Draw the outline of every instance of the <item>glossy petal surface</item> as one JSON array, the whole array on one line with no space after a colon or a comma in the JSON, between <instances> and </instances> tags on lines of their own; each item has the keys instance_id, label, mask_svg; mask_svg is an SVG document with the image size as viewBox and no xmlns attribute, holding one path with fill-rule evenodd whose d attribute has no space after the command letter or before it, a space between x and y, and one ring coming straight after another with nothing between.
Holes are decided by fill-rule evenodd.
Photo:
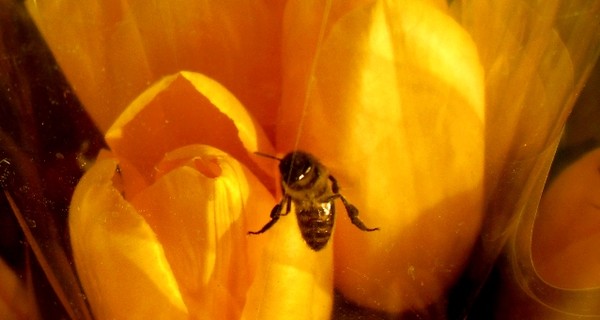
<instances>
[{"instance_id":1,"label":"glossy petal surface","mask_svg":"<svg viewBox=\"0 0 600 320\"><path fill-rule=\"evenodd\" d=\"M371 227L380 227L381 231L365 233L350 224L340 203L335 242L336 284L345 296L363 305L396 313L409 308L422 308L440 297L460 273L479 229L483 211L483 145L484 115L483 76L475 48L470 38L455 22L436 6L420 2L410 3L376 2L350 11L339 19L318 49L318 59L309 86L306 103L297 110L282 114L282 124L299 130L282 129L282 149L304 148L318 154L341 184L343 194L359 208L363 222Z\"/></svg>"}]
</instances>

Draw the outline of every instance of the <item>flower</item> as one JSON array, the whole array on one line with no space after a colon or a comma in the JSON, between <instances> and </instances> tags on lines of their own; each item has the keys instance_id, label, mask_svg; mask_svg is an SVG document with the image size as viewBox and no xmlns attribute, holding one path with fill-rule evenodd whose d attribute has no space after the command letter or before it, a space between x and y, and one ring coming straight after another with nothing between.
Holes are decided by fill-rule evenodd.
<instances>
[{"instance_id":1,"label":"flower","mask_svg":"<svg viewBox=\"0 0 600 320\"><path fill-rule=\"evenodd\" d=\"M287 291L296 298L306 291L305 301L310 301L317 291L331 292L331 268L323 264L324 258L317 259L296 234L293 238L282 235L247 237L248 230L258 230L274 204L273 196L255 176L260 176L260 164L252 162L247 150L257 150L265 141L264 135L234 97L216 82L204 76L186 71L164 78L141 95L123 112L106 134L106 140L111 150L110 154L104 154L80 182L74 195L69 223L75 261L94 314L100 318L152 317L167 318L269 318L288 309L293 297L274 304L274 308L261 304L283 297L286 292L272 291L285 279L308 278ZM314 312L317 318L330 313L331 297L311 303L312 308L291 304L301 319ZM313 280L320 270L310 273L311 279L304 276L306 267L315 268L316 262L325 276L323 281ZM135 296L142 291L145 298L140 304ZM281 225L294 230L293 220ZM273 245L265 246L266 239L272 239ZM330 288L321 290L314 282ZM263 252L271 252L262 260Z\"/></svg>"},{"instance_id":2,"label":"flower","mask_svg":"<svg viewBox=\"0 0 600 320\"><path fill-rule=\"evenodd\" d=\"M105 132L111 151L91 169L79 185L73 200L70 226L78 271L95 314L110 316L124 311L123 300L132 303L136 288L153 293L154 301L168 301L170 309L154 310L152 305L137 305L129 316L142 316L161 311L176 316L270 318L284 313L304 318L321 318L330 315L333 282L342 295L360 305L390 313L415 312L447 302L447 292L462 273L481 234L484 241L473 254L488 271L505 241L509 222L515 216L517 200L528 193L515 182L530 179L533 165L519 163L553 146L584 73L578 66L590 62L593 50L577 41L565 44L553 31L556 7L525 7L519 0L496 8L491 3L422 1L406 2L381 1L325 2L290 1L273 6L263 3L210 4L185 1L153 4L141 3L85 5L73 2L27 4L73 86L100 128ZM304 247L293 219L283 217L271 231L256 237L247 237L244 232L258 229L275 203L273 182L277 175L272 166L251 154L255 151L284 153L299 147L318 156L340 182L343 194L360 209L361 218L369 225L381 227L379 232L363 233L353 227L340 209L333 242L323 252L315 253ZM133 255L126 270L115 256L105 255L113 249ZM514 5L523 20L502 24ZM525 123L534 113L539 120L534 127ZM567 21L566 27L580 26L579 21ZM553 155L550 151L539 158L544 160Z\"/></svg>"}]
</instances>

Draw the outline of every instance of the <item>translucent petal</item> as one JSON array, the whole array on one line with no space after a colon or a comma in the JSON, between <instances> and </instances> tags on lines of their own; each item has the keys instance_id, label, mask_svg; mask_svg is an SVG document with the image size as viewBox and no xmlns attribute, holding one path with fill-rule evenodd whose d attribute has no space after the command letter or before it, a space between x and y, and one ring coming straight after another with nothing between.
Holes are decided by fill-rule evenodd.
<instances>
[{"instance_id":1,"label":"translucent petal","mask_svg":"<svg viewBox=\"0 0 600 320\"><path fill-rule=\"evenodd\" d=\"M529 1L516 0L503 2L487 1L455 1L452 8L457 17L476 42L486 75L486 110L487 114L486 131L488 178L486 189L491 193L503 179L502 175L517 170L510 167L516 162L536 156L555 142L561 134L564 122L572 107L575 97L598 55L600 47L600 23L597 17L600 6L598 2L580 1ZM509 199L510 203L516 203L516 199Z\"/></svg>"},{"instance_id":2,"label":"translucent petal","mask_svg":"<svg viewBox=\"0 0 600 320\"><path fill-rule=\"evenodd\" d=\"M149 184L154 178L154 167L167 152L189 144L207 144L225 151L246 165L266 184L274 182L264 173L272 168L273 163L249 153L258 150L268 153L273 153L272 148L262 129L251 117L244 107L229 91L213 80L205 76L189 72L182 72L164 78L149 88L131 103L106 133L106 141L117 157L126 160ZM126 166L122 168L124 175L128 174Z\"/></svg>"},{"instance_id":3,"label":"translucent petal","mask_svg":"<svg viewBox=\"0 0 600 320\"><path fill-rule=\"evenodd\" d=\"M268 212L273 203L271 195L253 176L236 161L226 154L211 147L196 145L170 151L157 167L159 174L155 183L139 193L132 202L155 232L175 277L184 300L191 313L200 318L214 319L238 317L244 305L247 290L254 275L261 244L265 238L259 238L252 242L247 242L247 234L251 225L246 223L246 218Z\"/></svg>"},{"instance_id":4,"label":"translucent petal","mask_svg":"<svg viewBox=\"0 0 600 320\"><path fill-rule=\"evenodd\" d=\"M333 247L331 242L323 249L317 252L311 250L301 237L294 211L283 217L266 233L254 237L268 237L268 242L258 264L258 272L254 281L248 292L248 298L244 311L242 319L276 319L284 315L286 319L326 319L330 317L333 300Z\"/></svg>"},{"instance_id":5,"label":"translucent petal","mask_svg":"<svg viewBox=\"0 0 600 320\"><path fill-rule=\"evenodd\" d=\"M329 38L332 28L340 18L352 11L373 2L372 0L320 1L300 1L294 0L287 2L284 14L283 35L282 45L283 49L283 81L282 102L279 111L279 120L277 124L278 144L278 150L290 150L290 144L296 142L280 138L293 136L300 134L303 129L297 122L290 122L289 119L298 119L303 118L304 106L310 98L311 91L307 89L313 80L316 64L318 64L321 47L325 39ZM442 0L424 0L418 2L438 7L443 10L447 9L446 2ZM351 43L356 39L350 38L345 40Z\"/></svg>"},{"instance_id":6,"label":"translucent petal","mask_svg":"<svg viewBox=\"0 0 600 320\"><path fill-rule=\"evenodd\" d=\"M77 269L95 316L101 318L185 318L187 313L199 318L238 318L246 298L246 293L255 273L265 237L247 238L247 231L259 228L260 222L273 205L272 196L250 172L223 152L207 146L190 145L168 153L157 166L157 182L140 191L130 202L125 201L118 181L124 178L117 171L116 162L112 159L99 160L78 185L73 201L70 222L71 235ZM145 299L136 298L141 294Z\"/></svg>"},{"instance_id":7,"label":"translucent petal","mask_svg":"<svg viewBox=\"0 0 600 320\"><path fill-rule=\"evenodd\" d=\"M279 55L282 2L230 1L211 2L182 0L162 2L108 0L82 3L77 1L41 1L29 0L26 5L76 92L102 131L106 131L123 109L148 85L169 74L182 70L190 70L205 73L230 88L252 111L261 122L270 123L274 121L272 115L279 104L279 80L280 70Z\"/></svg>"},{"instance_id":8,"label":"translucent petal","mask_svg":"<svg viewBox=\"0 0 600 320\"><path fill-rule=\"evenodd\" d=\"M440 297L461 272L478 233L483 213L484 107L483 73L474 44L469 36L439 6L421 2L394 2L379 1L358 8L341 17L318 49L318 58L302 108L282 115L282 123L299 130L288 130L279 140L283 149L300 147L318 155L340 182L343 194L360 210L360 215L367 226L382 228L376 232L362 232L348 222L340 203L335 242L336 284L346 297L364 305L392 312L423 308Z\"/></svg>"},{"instance_id":9,"label":"translucent petal","mask_svg":"<svg viewBox=\"0 0 600 320\"><path fill-rule=\"evenodd\" d=\"M124 200L119 190L112 186L117 167L115 159L105 159L97 162L84 176L78 185L73 196L69 220L69 227L74 258L78 274L95 317L99 319L150 318L179 319L187 319L187 311L178 287L162 247L153 231L143 218L131 204Z\"/></svg>"},{"instance_id":10,"label":"translucent petal","mask_svg":"<svg viewBox=\"0 0 600 320\"><path fill-rule=\"evenodd\" d=\"M485 180L486 216L482 233L482 244L474 254L470 270L477 274L468 274L469 279L486 277L492 268L493 262L505 247L506 241L513 235L519 239L516 243L529 238L530 234L512 233L516 225L533 220L549 169L567 117L579 92L600 52L600 2L583 0L565 1L556 0L542 1L511 0L507 1L464 1L452 1L451 11L473 38L477 46L485 73L486 99L485 143L486 176ZM521 261L512 261L514 266L530 264L527 258Z\"/></svg>"}]
</instances>

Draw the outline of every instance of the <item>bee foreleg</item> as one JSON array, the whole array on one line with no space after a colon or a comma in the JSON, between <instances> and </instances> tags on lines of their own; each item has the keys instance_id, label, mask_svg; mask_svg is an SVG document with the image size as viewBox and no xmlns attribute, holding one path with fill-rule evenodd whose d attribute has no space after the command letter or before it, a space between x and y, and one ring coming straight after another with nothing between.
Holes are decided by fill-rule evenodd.
<instances>
[{"instance_id":1,"label":"bee foreleg","mask_svg":"<svg viewBox=\"0 0 600 320\"><path fill-rule=\"evenodd\" d=\"M291 199L288 197L284 197L284 198L281 202L274 206L270 214L270 216L271 220L266 224L258 231L249 231L248 234L260 234L265 232L269 229L277 222L281 215L286 215L289 213L290 209L290 205ZM287 201L286 210L285 214L281 212L283 207L284 202L286 202Z\"/></svg>"},{"instance_id":2,"label":"bee foreleg","mask_svg":"<svg viewBox=\"0 0 600 320\"><path fill-rule=\"evenodd\" d=\"M368 228L362 221L359 217L359 212L357 208L353 205L348 202L342 195L339 195L344 205L347 212L348 216L353 224L361 230L366 231L372 231L379 230L379 228Z\"/></svg>"},{"instance_id":3,"label":"bee foreleg","mask_svg":"<svg viewBox=\"0 0 600 320\"><path fill-rule=\"evenodd\" d=\"M335 194L339 194L339 186L337 180L331 175L329 175L329 179L332 183L332 192Z\"/></svg>"},{"instance_id":4,"label":"bee foreleg","mask_svg":"<svg viewBox=\"0 0 600 320\"><path fill-rule=\"evenodd\" d=\"M286 209L285 213L281 212L280 211L280 216L283 216L288 214L291 210L291 197L287 196L280 202L280 205L283 205L283 201L284 203L287 199Z\"/></svg>"}]
</instances>

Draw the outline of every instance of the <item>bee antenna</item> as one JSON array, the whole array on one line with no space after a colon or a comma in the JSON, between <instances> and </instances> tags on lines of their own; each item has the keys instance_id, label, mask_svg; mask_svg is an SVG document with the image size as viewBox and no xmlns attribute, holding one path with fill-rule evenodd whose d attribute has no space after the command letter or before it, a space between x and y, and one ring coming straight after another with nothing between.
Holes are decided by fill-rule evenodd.
<instances>
[{"instance_id":1,"label":"bee antenna","mask_svg":"<svg viewBox=\"0 0 600 320\"><path fill-rule=\"evenodd\" d=\"M280 161L282 161L282 159L269 154L264 153L260 152L256 151L258 152L254 152L255 155L256 153L256 155L264 157L269 158Z\"/></svg>"}]
</instances>

